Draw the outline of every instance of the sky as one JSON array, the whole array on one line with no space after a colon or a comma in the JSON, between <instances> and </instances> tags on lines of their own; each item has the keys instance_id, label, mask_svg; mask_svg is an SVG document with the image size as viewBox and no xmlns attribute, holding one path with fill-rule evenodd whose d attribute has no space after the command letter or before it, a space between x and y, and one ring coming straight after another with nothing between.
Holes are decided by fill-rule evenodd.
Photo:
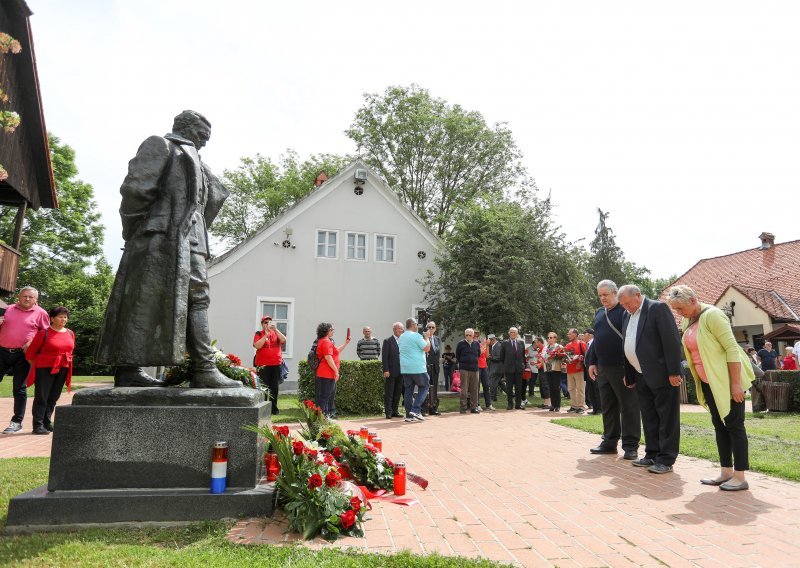
<instances>
[{"instance_id":1,"label":"sky","mask_svg":"<svg viewBox=\"0 0 800 568\"><path fill-rule=\"evenodd\" d=\"M259 153L274 159L291 147L303 157L317 153L355 153L356 147L344 134L367 93L383 92L388 86L416 84L450 103L481 112L489 123L507 122L542 195L552 194L557 220L570 240L590 243L597 223L597 207L610 212L609 222L626 257L661 278L687 271L697 260L757 247L762 230L774 233L778 242L800 239L797 187L800 176L800 34L796 33L800 7L797 2L598 2L422 1L384 2L296 2L177 0L28 0L47 129L75 148L80 178L93 185L106 230L105 254L115 266L120 257L119 187L139 144L150 135L168 133L174 116L184 109L195 109L211 119L213 136L201 155L216 173L236 168L241 157Z\"/></svg>"}]
</instances>

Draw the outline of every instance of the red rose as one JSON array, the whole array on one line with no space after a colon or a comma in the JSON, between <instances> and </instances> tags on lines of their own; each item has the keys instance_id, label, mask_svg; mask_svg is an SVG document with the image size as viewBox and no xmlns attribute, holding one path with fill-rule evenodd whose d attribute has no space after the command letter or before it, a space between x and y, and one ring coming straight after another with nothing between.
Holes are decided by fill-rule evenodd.
<instances>
[{"instance_id":1,"label":"red rose","mask_svg":"<svg viewBox=\"0 0 800 568\"><path fill-rule=\"evenodd\" d=\"M325 482L328 487L333 487L339 482L341 478L337 472L332 470L327 473L325 478Z\"/></svg>"},{"instance_id":2,"label":"red rose","mask_svg":"<svg viewBox=\"0 0 800 568\"><path fill-rule=\"evenodd\" d=\"M321 476L317 473L316 473L309 477L308 483L308 487L313 490L314 489L321 486L323 481Z\"/></svg>"},{"instance_id":3,"label":"red rose","mask_svg":"<svg viewBox=\"0 0 800 568\"><path fill-rule=\"evenodd\" d=\"M341 448L339 447L335 447L332 452L334 457L338 460L342 457L343 452Z\"/></svg>"},{"instance_id":4,"label":"red rose","mask_svg":"<svg viewBox=\"0 0 800 568\"><path fill-rule=\"evenodd\" d=\"M350 504L354 512L357 513L360 511L361 506L361 502L359 498L354 496L350 500Z\"/></svg>"},{"instance_id":5,"label":"red rose","mask_svg":"<svg viewBox=\"0 0 800 568\"><path fill-rule=\"evenodd\" d=\"M354 510L349 510L345 512L340 516L341 525L343 529L346 530L350 528L354 524L356 519Z\"/></svg>"},{"instance_id":6,"label":"red rose","mask_svg":"<svg viewBox=\"0 0 800 568\"><path fill-rule=\"evenodd\" d=\"M294 454L298 456L302 454L304 449L304 445L302 441L296 441L292 443L293 449Z\"/></svg>"},{"instance_id":7,"label":"red rose","mask_svg":"<svg viewBox=\"0 0 800 568\"><path fill-rule=\"evenodd\" d=\"M325 464L330 466L333 465L334 459L332 455L330 454L325 454L323 461Z\"/></svg>"},{"instance_id":8,"label":"red rose","mask_svg":"<svg viewBox=\"0 0 800 568\"><path fill-rule=\"evenodd\" d=\"M322 437L327 440L330 439L331 435L329 432L322 432Z\"/></svg>"}]
</instances>

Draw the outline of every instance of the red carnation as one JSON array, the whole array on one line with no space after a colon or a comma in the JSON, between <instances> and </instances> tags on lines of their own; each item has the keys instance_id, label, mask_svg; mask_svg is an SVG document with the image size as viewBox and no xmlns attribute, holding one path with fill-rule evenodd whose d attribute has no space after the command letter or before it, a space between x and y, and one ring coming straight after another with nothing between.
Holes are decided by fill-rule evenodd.
<instances>
[{"instance_id":1,"label":"red carnation","mask_svg":"<svg viewBox=\"0 0 800 568\"><path fill-rule=\"evenodd\" d=\"M376 454L379 452L378 451L377 447L371 444L367 443L366 445L365 443L365 447L370 453L374 454Z\"/></svg>"},{"instance_id":2,"label":"red carnation","mask_svg":"<svg viewBox=\"0 0 800 568\"><path fill-rule=\"evenodd\" d=\"M334 457L338 460L342 457L343 452L341 448L339 447L335 447L332 452Z\"/></svg>"},{"instance_id":3,"label":"red carnation","mask_svg":"<svg viewBox=\"0 0 800 568\"><path fill-rule=\"evenodd\" d=\"M357 430L347 430L347 432L346 432L348 436L355 436L360 434L361 433Z\"/></svg>"},{"instance_id":4,"label":"red carnation","mask_svg":"<svg viewBox=\"0 0 800 568\"><path fill-rule=\"evenodd\" d=\"M323 482L322 477L317 473L316 473L309 477L308 483L308 487L312 490L321 486Z\"/></svg>"},{"instance_id":5,"label":"red carnation","mask_svg":"<svg viewBox=\"0 0 800 568\"><path fill-rule=\"evenodd\" d=\"M341 524L343 529L346 530L350 528L354 524L356 519L354 510L348 510L343 513L340 517Z\"/></svg>"},{"instance_id":6,"label":"red carnation","mask_svg":"<svg viewBox=\"0 0 800 568\"><path fill-rule=\"evenodd\" d=\"M327 440L330 439L331 435L329 432L322 432L321 436L325 439Z\"/></svg>"},{"instance_id":7,"label":"red carnation","mask_svg":"<svg viewBox=\"0 0 800 568\"><path fill-rule=\"evenodd\" d=\"M323 460L325 464L330 466L333 465L334 459L332 455L330 454L325 454Z\"/></svg>"},{"instance_id":8,"label":"red carnation","mask_svg":"<svg viewBox=\"0 0 800 568\"><path fill-rule=\"evenodd\" d=\"M306 453L312 460L317 458L318 453L317 450L311 449L305 449Z\"/></svg>"},{"instance_id":9,"label":"red carnation","mask_svg":"<svg viewBox=\"0 0 800 568\"><path fill-rule=\"evenodd\" d=\"M350 499L350 504L354 512L357 513L360 511L361 506L361 502L359 498L355 496Z\"/></svg>"},{"instance_id":10,"label":"red carnation","mask_svg":"<svg viewBox=\"0 0 800 568\"><path fill-rule=\"evenodd\" d=\"M289 437L289 430L288 426L283 425L285 426L273 426L273 429L276 433L285 437Z\"/></svg>"},{"instance_id":11,"label":"red carnation","mask_svg":"<svg viewBox=\"0 0 800 568\"><path fill-rule=\"evenodd\" d=\"M233 354L228 353L230 354L227 354L227 357L231 362L234 366L241 366L242 362L240 358Z\"/></svg>"},{"instance_id":12,"label":"red carnation","mask_svg":"<svg viewBox=\"0 0 800 568\"><path fill-rule=\"evenodd\" d=\"M334 470L330 470L327 474L325 478L325 482L328 487L333 487L339 482L341 478L339 474Z\"/></svg>"},{"instance_id":13,"label":"red carnation","mask_svg":"<svg viewBox=\"0 0 800 568\"><path fill-rule=\"evenodd\" d=\"M293 449L294 454L298 456L302 454L304 449L304 445L302 441L296 441L292 443Z\"/></svg>"},{"instance_id":14,"label":"red carnation","mask_svg":"<svg viewBox=\"0 0 800 568\"><path fill-rule=\"evenodd\" d=\"M390 460L391 459L385 458L385 460L388 466L392 468L394 467L394 463Z\"/></svg>"},{"instance_id":15,"label":"red carnation","mask_svg":"<svg viewBox=\"0 0 800 568\"><path fill-rule=\"evenodd\" d=\"M315 408L315 405L313 401L309 400L305 400L304 403L303 403L306 408L313 409Z\"/></svg>"}]
</instances>

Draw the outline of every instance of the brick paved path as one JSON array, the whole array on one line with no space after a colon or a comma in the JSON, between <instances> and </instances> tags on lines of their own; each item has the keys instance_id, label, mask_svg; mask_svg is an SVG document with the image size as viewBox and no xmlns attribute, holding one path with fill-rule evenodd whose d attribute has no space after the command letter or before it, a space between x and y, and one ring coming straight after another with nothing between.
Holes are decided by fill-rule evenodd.
<instances>
[{"instance_id":1,"label":"brick paved path","mask_svg":"<svg viewBox=\"0 0 800 568\"><path fill-rule=\"evenodd\" d=\"M0 435L0 458L19 457L49 457L51 448L52 436L32 435L32 415L31 410L34 391L32 386L29 390L26 411L22 431L12 435ZM13 414L13 398L0 398L0 430L6 429ZM64 390L56 406L71 404L74 392L68 393ZM98 387L109 386L109 383L81 383L80 387ZM7 377L3 380L11 381L11 377Z\"/></svg>"},{"instance_id":2,"label":"brick paved path","mask_svg":"<svg viewBox=\"0 0 800 568\"><path fill-rule=\"evenodd\" d=\"M728 493L699 484L699 478L715 475L718 470L711 462L680 456L673 474L653 475L616 456L591 456L587 450L598 443L598 436L551 424L552 413L530 410L474 415L449 414L417 424L375 419L363 422L378 429L388 456L406 461L409 469L431 481L425 492L409 484L420 504L409 508L376 501L363 539L345 538L331 545L317 540L309 546L354 547L370 551L389 552L400 550L480 557L527 566L800 566L800 485L759 474L749 474L750 492ZM296 540L296 536L284 535L285 523L278 518L241 520L228 534L232 542L270 543ZM341 422L342 428L354 428L361 424Z\"/></svg>"}]
</instances>

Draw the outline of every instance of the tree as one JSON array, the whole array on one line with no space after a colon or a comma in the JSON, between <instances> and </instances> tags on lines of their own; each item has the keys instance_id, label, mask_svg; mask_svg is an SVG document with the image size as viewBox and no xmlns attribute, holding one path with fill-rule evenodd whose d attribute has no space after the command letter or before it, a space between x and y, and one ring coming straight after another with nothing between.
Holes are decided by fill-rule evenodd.
<instances>
[{"instance_id":1,"label":"tree","mask_svg":"<svg viewBox=\"0 0 800 568\"><path fill-rule=\"evenodd\" d=\"M550 199L524 204L507 200L496 200L486 206L472 205L466 208L459 217L435 261L439 271L438 275L429 272L423 284L434 318L450 330L476 326L488 332L503 333L512 325L520 326L523 332L543 333L549 330L565 331L570 327L584 325L591 321L592 311L587 293L588 283L578 265L580 250L567 242L552 221Z\"/></svg>"},{"instance_id":2,"label":"tree","mask_svg":"<svg viewBox=\"0 0 800 568\"><path fill-rule=\"evenodd\" d=\"M606 223L611 213L605 212L598 208L599 221L595 231L595 237L590 245L591 256L587 264L589 280L595 283L605 279L613 280L619 287L626 282L625 258L624 254L620 247L616 244L614 232Z\"/></svg>"},{"instance_id":3,"label":"tree","mask_svg":"<svg viewBox=\"0 0 800 568\"><path fill-rule=\"evenodd\" d=\"M224 170L223 182L231 193L211 229L212 234L224 240L231 247L244 241L270 220L280 215L295 203L307 195L314 187L314 182L319 172L324 170L331 178L349 162L348 157L331 154L316 154L301 163L294 150L289 150L279 158L278 164L258 154L253 157L242 157L240 166L234 171Z\"/></svg>"},{"instance_id":4,"label":"tree","mask_svg":"<svg viewBox=\"0 0 800 568\"><path fill-rule=\"evenodd\" d=\"M83 372L102 372L108 370L95 365L93 354L97 337L113 281L113 273L102 252L104 230L97 207L92 186L78 179L74 150L51 134L49 142L55 182L59 200L59 209L27 210L24 223L18 283L20 287L27 285L36 287L40 292L39 303L46 309L55 305L65 305L70 311L70 326L76 333L75 365ZM4 208L0 213L0 234L7 236L14 233L14 212Z\"/></svg>"},{"instance_id":5,"label":"tree","mask_svg":"<svg viewBox=\"0 0 800 568\"><path fill-rule=\"evenodd\" d=\"M353 123L346 133L357 145L359 153L363 153L365 162L377 171L397 193L401 200L419 215L437 235L442 236L451 228L463 209L474 203L481 203L530 184L521 162L521 157L509 129L502 122L489 127L481 114L430 96L428 90L413 85L409 87L391 86L381 95L376 93L364 95L365 103L357 112Z\"/></svg>"}]
</instances>

